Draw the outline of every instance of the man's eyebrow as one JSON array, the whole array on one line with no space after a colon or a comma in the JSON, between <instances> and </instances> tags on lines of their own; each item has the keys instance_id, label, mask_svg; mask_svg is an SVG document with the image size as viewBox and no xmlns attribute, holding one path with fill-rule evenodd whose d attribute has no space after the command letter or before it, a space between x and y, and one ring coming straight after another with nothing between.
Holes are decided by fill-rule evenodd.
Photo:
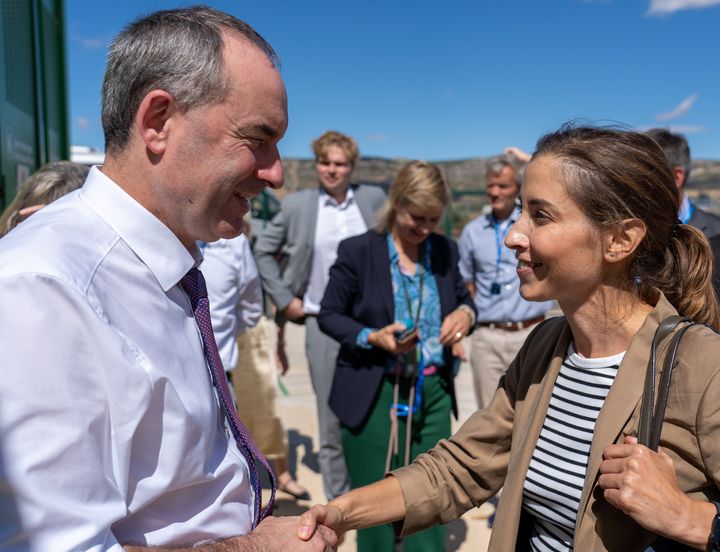
<instances>
[{"instance_id":1,"label":"man's eyebrow","mask_svg":"<svg viewBox=\"0 0 720 552\"><path fill-rule=\"evenodd\" d=\"M250 124L240 128L239 130L240 134L245 135L245 136L260 133L270 138L275 138L279 136L279 131L273 127L267 124L263 123L257 124Z\"/></svg>"}]
</instances>

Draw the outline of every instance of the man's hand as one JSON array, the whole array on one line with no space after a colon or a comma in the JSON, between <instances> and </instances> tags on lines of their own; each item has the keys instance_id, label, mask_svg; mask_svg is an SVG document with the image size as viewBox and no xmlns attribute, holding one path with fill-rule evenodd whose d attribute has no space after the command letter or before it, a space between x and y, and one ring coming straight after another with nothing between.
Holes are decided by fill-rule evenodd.
<instances>
[{"instance_id":1,"label":"man's hand","mask_svg":"<svg viewBox=\"0 0 720 552\"><path fill-rule=\"evenodd\" d=\"M285 324L277 326L276 358L276 366L277 366L281 376L284 376L287 372L289 368L289 361L286 353L284 336L285 332Z\"/></svg>"},{"instance_id":2,"label":"man's hand","mask_svg":"<svg viewBox=\"0 0 720 552\"><path fill-rule=\"evenodd\" d=\"M604 491L604 497L610 504L619 509L648 530L702 549L707 543L716 509L712 503L690 499L678 486L675 470L672 460L662 449L657 453L638 443L635 437L626 436L623 444L610 445L604 449L598 484Z\"/></svg>"},{"instance_id":3,"label":"man's hand","mask_svg":"<svg viewBox=\"0 0 720 552\"><path fill-rule=\"evenodd\" d=\"M396 333L404 331L406 328L405 324L397 322L386 326L371 333L368 337L368 344L381 348L391 353L398 354L403 354L413 349L416 345L416 339L399 345L395 337Z\"/></svg>"},{"instance_id":4,"label":"man's hand","mask_svg":"<svg viewBox=\"0 0 720 552\"><path fill-rule=\"evenodd\" d=\"M316 505L301 515L297 533L298 537L304 541L313 538L318 531L327 530L331 530L336 534L338 539L342 539L345 532L343 514L338 507L328 504L326 505Z\"/></svg>"},{"instance_id":5,"label":"man's hand","mask_svg":"<svg viewBox=\"0 0 720 552\"><path fill-rule=\"evenodd\" d=\"M525 163L529 162L532 156L531 154L519 148L514 146L504 148L504 155L510 155L515 156L519 161Z\"/></svg>"},{"instance_id":6,"label":"man's hand","mask_svg":"<svg viewBox=\"0 0 720 552\"><path fill-rule=\"evenodd\" d=\"M248 534L201 545L191 545L181 548L173 547L149 547L124 544L123 549L127 552L232 552L335 552L338 544L338 537L333 530L325 526L313 527L313 533L304 538L299 538L298 525L303 523L301 518L296 516L280 517L269 516L260 523L255 530Z\"/></svg>"},{"instance_id":7,"label":"man's hand","mask_svg":"<svg viewBox=\"0 0 720 552\"><path fill-rule=\"evenodd\" d=\"M304 521L306 513L301 517L277 517L271 516L264 519L253 532L246 536L251 547L246 550L269 552L287 552L291 551L306 552L328 552L337 550L338 536L331 528L323 525L319 526L313 525L313 531L302 533L306 536L301 536L298 526L302 527L310 522ZM245 550L243 547L238 550Z\"/></svg>"},{"instance_id":8,"label":"man's hand","mask_svg":"<svg viewBox=\"0 0 720 552\"><path fill-rule=\"evenodd\" d=\"M302 300L296 297L292 299L290 303L283 309L282 314L285 318L291 321L296 321L302 319L305 315L303 308Z\"/></svg>"}]
</instances>

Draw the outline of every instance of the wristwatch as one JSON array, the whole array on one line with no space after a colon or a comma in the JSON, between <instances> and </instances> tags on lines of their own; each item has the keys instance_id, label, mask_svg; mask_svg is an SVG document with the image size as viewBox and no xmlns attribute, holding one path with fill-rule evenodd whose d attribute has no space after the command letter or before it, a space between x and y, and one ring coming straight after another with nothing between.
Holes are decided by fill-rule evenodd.
<instances>
[{"instance_id":1,"label":"wristwatch","mask_svg":"<svg viewBox=\"0 0 720 552\"><path fill-rule=\"evenodd\" d=\"M710 552L720 552L720 502L714 502L715 506L718 511L713 520L711 534L708 548Z\"/></svg>"}]
</instances>

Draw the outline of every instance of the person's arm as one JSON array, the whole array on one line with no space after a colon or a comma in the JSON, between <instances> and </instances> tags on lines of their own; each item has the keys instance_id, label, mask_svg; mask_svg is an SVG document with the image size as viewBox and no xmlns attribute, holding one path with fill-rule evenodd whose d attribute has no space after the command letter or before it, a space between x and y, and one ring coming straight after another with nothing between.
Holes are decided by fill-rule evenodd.
<instances>
[{"instance_id":1,"label":"person's arm","mask_svg":"<svg viewBox=\"0 0 720 552\"><path fill-rule=\"evenodd\" d=\"M457 262L457 269L460 275L462 281L471 298L474 299L477 292L475 281L475 271L471 239L471 229L466 226L461 233L458 244L459 258Z\"/></svg>"},{"instance_id":2,"label":"person's arm","mask_svg":"<svg viewBox=\"0 0 720 552\"><path fill-rule=\"evenodd\" d=\"M254 552L260 551L265 552L327 552L336 550L338 540L335 532L328 527L321 525L307 538L299 538L297 531L298 524L303 522L296 516L275 517L271 516L262 521L253 532L248 535L228 538L201 545L189 545L185 547L151 547L131 545L123 545L124 552Z\"/></svg>"},{"instance_id":3,"label":"person's arm","mask_svg":"<svg viewBox=\"0 0 720 552\"><path fill-rule=\"evenodd\" d=\"M286 205L287 197L281 209L257 237L253 250L257 267L262 283L263 288L281 313L286 310L293 300L300 301L294 295L289 287L282 277L280 267L277 260L277 256L281 251L287 240L288 224L286 211L290 208Z\"/></svg>"},{"instance_id":4,"label":"person's arm","mask_svg":"<svg viewBox=\"0 0 720 552\"><path fill-rule=\"evenodd\" d=\"M604 449L598 484L604 491L604 496L608 503L621 510L646 529L700 550L705 550L711 533L712 523L717 513L716 506L711 502L691 499L678 486L674 465L670 457L661 449L657 453L637 443L637 438L626 436L623 444L610 445Z\"/></svg>"},{"instance_id":5,"label":"person's arm","mask_svg":"<svg viewBox=\"0 0 720 552\"><path fill-rule=\"evenodd\" d=\"M0 333L8 346L4 347L0 391L0 508L5 512L10 504L17 513L16 519L4 518L0 544L11 542L26 543L28 549L61 551L97 549L117 551L120 547L111 530L112 523L127 515L126 490L118 481L113 459L126 453L121 447L113 447L109 435L112 422L107 390L114 382L110 366L117 371L128 361L129 352L122 341L102 323L80 290L49 276L23 275L0 279ZM148 392L145 380L132 380L133 392L127 397L126 408L138 409L138 400Z\"/></svg>"},{"instance_id":6,"label":"person's arm","mask_svg":"<svg viewBox=\"0 0 720 552\"><path fill-rule=\"evenodd\" d=\"M405 516L406 510L401 488L397 480L393 477L388 477L380 481L367 486L356 489L335 499L326 505L316 505L300 516L300 520L297 529L298 537L304 541L314 537L316 530L323 525L332 529L340 537L347 531L370 527L400 520Z\"/></svg>"},{"instance_id":7,"label":"person's arm","mask_svg":"<svg viewBox=\"0 0 720 552\"><path fill-rule=\"evenodd\" d=\"M440 343L447 346L454 346L473 331L477 313L471 296L463 281L459 268L460 262L458 248L454 243L448 240L450 251L450 257L451 275L455 298L455 309L444 318L440 332Z\"/></svg>"},{"instance_id":8,"label":"person's arm","mask_svg":"<svg viewBox=\"0 0 720 552\"><path fill-rule=\"evenodd\" d=\"M237 238L238 243L234 250L237 275L238 300L235 306L235 314L237 318L237 333L243 333L252 327L256 326L263 313L263 298L261 282L248 240L243 236Z\"/></svg>"},{"instance_id":9,"label":"person's arm","mask_svg":"<svg viewBox=\"0 0 720 552\"><path fill-rule=\"evenodd\" d=\"M318 319L319 326L322 331L343 345L350 348L362 347L357 340L359 335L367 327L361 322L356 320L351 316L352 308L360 292L361 280L364 276L354 261L366 253L357 247L357 241L352 240L353 246L346 239L338 246L338 256L329 273L329 280L325 290ZM400 346L395 339L395 333L406 329L403 323L392 323L381 328L372 328L367 338L367 345L382 348L389 352L398 354L406 352L415 346L414 340Z\"/></svg>"},{"instance_id":10,"label":"person's arm","mask_svg":"<svg viewBox=\"0 0 720 552\"><path fill-rule=\"evenodd\" d=\"M519 148L514 146L504 148L504 155L510 155L515 156L520 162L524 163L528 163L532 157L531 154Z\"/></svg>"}]
</instances>

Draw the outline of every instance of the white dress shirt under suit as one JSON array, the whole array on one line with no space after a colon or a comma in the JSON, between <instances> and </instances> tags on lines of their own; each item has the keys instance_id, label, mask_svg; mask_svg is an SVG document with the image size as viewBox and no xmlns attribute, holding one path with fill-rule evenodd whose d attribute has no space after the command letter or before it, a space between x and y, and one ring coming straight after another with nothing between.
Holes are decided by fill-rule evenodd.
<instances>
[{"instance_id":1,"label":"white dress shirt under suit","mask_svg":"<svg viewBox=\"0 0 720 552\"><path fill-rule=\"evenodd\" d=\"M308 314L317 314L320 310L320 303L323 297L329 278L329 271L337 257L337 249L340 242L346 238L362 234L367 231L367 227L356 201L352 189L348 188L344 201L340 203L324 191L319 194L319 203L313 250L311 270L307 289L303 298L303 311Z\"/></svg>"},{"instance_id":2,"label":"white dress shirt under suit","mask_svg":"<svg viewBox=\"0 0 720 552\"><path fill-rule=\"evenodd\" d=\"M192 256L170 230L95 167L83 188L43 209L0 241L0 336L4 343L0 380L0 549L62 552L71 550L120 551L123 541L151 546L194 542L247 533L251 528L253 497L246 463L227 431L204 357L200 334L187 296L177 283L200 259L199 250Z\"/></svg>"}]
</instances>

